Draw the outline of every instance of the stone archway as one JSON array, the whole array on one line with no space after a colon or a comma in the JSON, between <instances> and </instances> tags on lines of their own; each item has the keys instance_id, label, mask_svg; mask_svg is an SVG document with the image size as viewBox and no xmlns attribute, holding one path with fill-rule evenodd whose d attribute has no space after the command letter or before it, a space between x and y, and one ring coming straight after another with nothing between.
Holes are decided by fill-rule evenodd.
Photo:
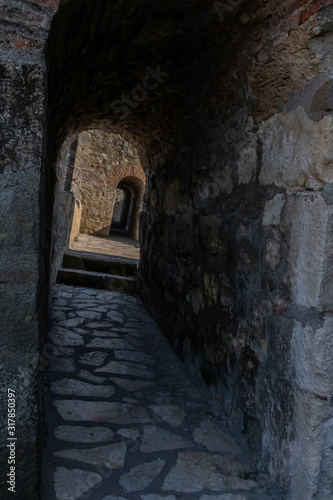
<instances>
[{"instance_id":1,"label":"stone archway","mask_svg":"<svg viewBox=\"0 0 333 500\"><path fill-rule=\"evenodd\" d=\"M121 229L131 236L135 241L139 241L139 224L142 210L145 187L144 181L140 178L132 175L124 177L118 184L116 190L118 192L122 192L123 194L119 193L119 206L116 215L115 212L117 199L115 202L111 226L111 232L114 230Z\"/></svg>"},{"instance_id":2,"label":"stone archway","mask_svg":"<svg viewBox=\"0 0 333 500\"><path fill-rule=\"evenodd\" d=\"M70 135L63 143L57 164L57 180L53 213L52 262L51 282L53 283L62 261L64 251L69 248L81 233L109 237L117 187L121 183L126 184L133 194L130 207L131 215L127 225L127 231L137 242L139 238L139 218L142 207L146 178L135 148L118 134L111 134L102 130L88 130L78 134Z\"/></svg>"},{"instance_id":3,"label":"stone archway","mask_svg":"<svg viewBox=\"0 0 333 500\"><path fill-rule=\"evenodd\" d=\"M80 233L109 237L117 187L123 178L131 178L136 179L143 188L146 180L136 149L119 135L106 132L102 130L92 130L80 133L73 178L72 188L75 198L82 208L78 215L79 220L74 219L71 240ZM143 190L140 188L140 196L143 197Z\"/></svg>"}]
</instances>

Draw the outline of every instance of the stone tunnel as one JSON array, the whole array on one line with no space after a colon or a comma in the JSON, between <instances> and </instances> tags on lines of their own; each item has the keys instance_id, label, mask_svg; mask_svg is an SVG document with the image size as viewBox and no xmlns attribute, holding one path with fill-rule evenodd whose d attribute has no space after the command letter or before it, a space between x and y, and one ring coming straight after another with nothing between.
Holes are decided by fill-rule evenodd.
<instances>
[{"instance_id":1,"label":"stone tunnel","mask_svg":"<svg viewBox=\"0 0 333 500\"><path fill-rule=\"evenodd\" d=\"M1 382L2 390L1 470L7 470L7 389L15 389L17 402L18 476L22 499L35 498L41 441L40 397L43 387L43 365L38 354L43 346L48 310L48 295L53 282L54 240L52 225L56 204L57 166L64 142L91 129L120 136L136 149L147 180L140 223L141 258L138 279L140 296L183 362L209 389L212 400L233 430L243 436L257 460L269 474L287 500L333 499L333 325L332 321L333 299L333 118L333 4L332 0L163 0L114 0L10 0L1 6L0 120L1 126L0 175L1 228L0 233Z\"/></svg>"}]
</instances>

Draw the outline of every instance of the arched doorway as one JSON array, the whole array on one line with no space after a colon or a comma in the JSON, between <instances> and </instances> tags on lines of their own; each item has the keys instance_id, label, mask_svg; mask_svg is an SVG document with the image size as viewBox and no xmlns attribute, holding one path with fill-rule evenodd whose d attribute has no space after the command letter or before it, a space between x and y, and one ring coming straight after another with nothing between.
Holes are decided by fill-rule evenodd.
<instances>
[{"instance_id":1,"label":"arched doorway","mask_svg":"<svg viewBox=\"0 0 333 500\"><path fill-rule=\"evenodd\" d=\"M144 182L140 178L133 176L128 176L120 181L115 191L115 198L110 234L116 231L124 233L132 237L135 241L139 241L139 224L143 203L143 197L145 189Z\"/></svg>"}]
</instances>

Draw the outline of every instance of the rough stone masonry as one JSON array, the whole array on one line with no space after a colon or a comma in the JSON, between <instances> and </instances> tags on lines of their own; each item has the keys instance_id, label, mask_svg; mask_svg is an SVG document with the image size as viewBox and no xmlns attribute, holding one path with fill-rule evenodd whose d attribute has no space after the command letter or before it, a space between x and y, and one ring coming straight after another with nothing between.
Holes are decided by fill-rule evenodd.
<instances>
[{"instance_id":1,"label":"rough stone masonry","mask_svg":"<svg viewBox=\"0 0 333 500\"><path fill-rule=\"evenodd\" d=\"M263 0L228 2L221 16L216 2L205 0L131 1L81 0L10 0L1 6L1 30L0 65L1 105L0 202L1 206L0 255L2 387L17 389L20 478L26 498L33 498L37 479L36 454L39 343L43 343L52 252L52 222L58 160L63 142L71 135L93 128L119 134L136 146L148 180L141 226L142 257L139 280L141 296L186 364L205 381L228 423L246 438L257 456L258 463L270 472L287 500L330 499L333 493L332 320L332 57L333 6L331 0ZM141 97L136 89L146 80L152 67L159 77ZM128 112L120 114L112 103L128 99ZM3 397L1 415L5 414L7 398ZM6 428L2 428L2 444L6 438Z\"/></svg>"}]
</instances>

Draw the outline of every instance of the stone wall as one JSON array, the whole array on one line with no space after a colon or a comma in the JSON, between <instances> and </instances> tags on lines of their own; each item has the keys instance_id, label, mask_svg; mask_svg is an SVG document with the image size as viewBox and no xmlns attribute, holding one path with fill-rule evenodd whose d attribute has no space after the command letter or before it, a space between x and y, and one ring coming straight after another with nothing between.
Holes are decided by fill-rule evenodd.
<instances>
[{"instance_id":1,"label":"stone wall","mask_svg":"<svg viewBox=\"0 0 333 500\"><path fill-rule=\"evenodd\" d=\"M328 8L309 21L302 22L304 16L299 9L279 19L274 16L251 44L248 38L239 61L230 66L229 85L219 83L225 105L218 120L211 118L181 138L183 156L175 146L162 161L160 153L152 151L142 232L141 295L164 329L173 345L193 372L200 374L211 389L222 416L227 415L229 424L244 435L258 456L259 465L266 467L278 483L285 498L296 500L317 498L328 499L333 494L332 477L333 409L330 404L332 389L332 339L330 327L333 294L331 285L332 261L332 207L330 199L332 176L332 121L330 99L331 22L333 9ZM252 13L243 11L243 22L251 24ZM246 53L254 51L245 64Z\"/></svg>"},{"instance_id":2,"label":"stone wall","mask_svg":"<svg viewBox=\"0 0 333 500\"><path fill-rule=\"evenodd\" d=\"M72 187L76 200L81 206L79 224L77 217L73 219L76 227L80 226L79 232L109 237L117 187L120 182L129 177L135 178L139 187L136 195L139 199L139 205L143 195L145 180L145 175L136 151L131 145L118 135L106 133L100 130L81 132L79 138Z\"/></svg>"},{"instance_id":3,"label":"stone wall","mask_svg":"<svg viewBox=\"0 0 333 500\"><path fill-rule=\"evenodd\" d=\"M0 435L0 489L2 498L12 497L32 499L37 497L37 462L36 445L37 431L39 324L42 325L42 293L38 294L39 268L39 192L42 167L45 117L46 66L43 50L50 21L54 12L48 1L25 2L2 2L0 29L1 33L0 50L0 127L1 131L0 164L0 307L1 327L0 383L1 389L0 407L2 420ZM8 400L7 389L16 390L16 494L8 492L7 475L9 471L8 458L9 454L7 420Z\"/></svg>"},{"instance_id":4,"label":"stone wall","mask_svg":"<svg viewBox=\"0 0 333 500\"><path fill-rule=\"evenodd\" d=\"M55 284L58 270L62 263L64 253L76 236L76 230L80 225L80 221L81 207L80 198L75 196L76 193L72 190L72 180L76 156L72 146L77 143L79 137L77 133L69 136L63 143L56 165L56 179L53 211L52 230L51 272L50 284Z\"/></svg>"}]
</instances>

